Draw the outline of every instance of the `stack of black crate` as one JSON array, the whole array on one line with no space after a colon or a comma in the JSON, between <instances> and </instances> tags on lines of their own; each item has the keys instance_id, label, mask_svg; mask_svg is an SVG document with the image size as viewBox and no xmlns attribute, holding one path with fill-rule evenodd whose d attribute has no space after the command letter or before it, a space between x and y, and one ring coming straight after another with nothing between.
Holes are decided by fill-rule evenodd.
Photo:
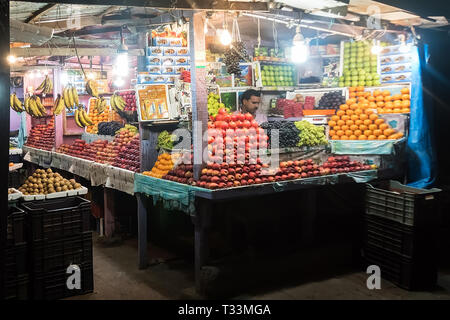
<instances>
[{"instance_id":1,"label":"stack of black crate","mask_svg":"<svg viewBox=\"0 0 450 320\"><path fill-rule=\"evenodd\" d=\"M380 267L382 277L407 290L419 290L433 288L437 282L437 262L438 258L436 238L438 227L438 209L439 189L433 189L427 190L408 187L394 181L384 181L372 186L369 183L366 187L366 213L364 217L364 243L363 254L367 265L376 265Z\"/></svg>"},{"instance_id":2,"label":"stack of black crate","mask_svg":"<svg viewBox=\"0 0 450 320\"><path fill-rule=\"evenodd\" d=\"M13 205L11 205L8 210L7 225L7 245L5 255L5 299L10 300L25 300L29 298L29 275L27 266L28 249L26 240L25 219L26 217L25 212Z\"/></svg>"},{"instance_id":3,"label":"stack of black crate","mask_svg":"<svg viewBox=\"0 0 450 320\"><path fill-rule=\"evenodd\" d=\"M29 260L31 283L31 298L39 300L53 300L93 292L93 267L92 244L92 234L90 226L91 205L89 201L77 196L69 197L28 202L23 202L22 207L28 215L28 229L30 254Z\"/></svg>"}]
</instances>

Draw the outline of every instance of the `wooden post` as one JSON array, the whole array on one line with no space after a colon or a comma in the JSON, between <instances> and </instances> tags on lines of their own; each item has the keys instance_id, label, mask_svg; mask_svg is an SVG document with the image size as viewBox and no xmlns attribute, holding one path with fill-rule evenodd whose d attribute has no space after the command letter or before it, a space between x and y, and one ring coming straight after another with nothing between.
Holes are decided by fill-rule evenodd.
<instances>
[{"instance_id":1,"label":"wooden post","mask_svg":"<svg viewBox=\"0 0 450 320\"><path fill-rule=\"evenodd\" d=\"M144 269L148 267L147 243L147 208L145 205L146 200L145 195L138 193L136 195L137 202L138 224L138 253L139 269Z\"/></svg>"},{"instance_id":2,"label":"wooden post","mask_svg":"<svg viewBox=\"0 0 450 320\"><path fill-rule=\"evenodd\" d=\"M205 35L204 34L205 12L194 12L190 24L189 37L190 35L191 61L191 77L193 80L191 84L192 96L192 108L194 159L194 178L199 179L201 169L203 165L203 148L204 150L203 134L207 129L208 118L207 105L206 71Z\"/></svg>"},{"instance_id":3,"label":"wooden post","mask_svg":"<svg viewBox=\"0 0 450 320\"><path fill-rule=\"evenodd\" d=\"M9 44L10 40L9 13L9 1L0 1L0 88L0 95L2 98L0 102L0 136L1 144L0 152L1 164L0 166L2 181L8 181L9 167L8 168L9 158L9 141L10 119L10 107L9 103L10 89L10 67L6 58L10 52L10 48ZM4 297L4 291L5 271L4 273L5 250L7 238L7 223L8 203L7 199L8 183L2 183L0 195L1 199L0 216L0 298Z\"/></svg>"},{"instance_id":4,"label":"wooden post","mask_svg":"<svg viewBox=\"0 0 450 320\"><path fill-rule=\"evenodd\" d=\"M114 198L114 190L106 187L104 187L104 213L105 233L105 237L108 238L112 238L113 235L115 230L115 223L114 219L115 215Z\"/></svg>"}]
</instances>

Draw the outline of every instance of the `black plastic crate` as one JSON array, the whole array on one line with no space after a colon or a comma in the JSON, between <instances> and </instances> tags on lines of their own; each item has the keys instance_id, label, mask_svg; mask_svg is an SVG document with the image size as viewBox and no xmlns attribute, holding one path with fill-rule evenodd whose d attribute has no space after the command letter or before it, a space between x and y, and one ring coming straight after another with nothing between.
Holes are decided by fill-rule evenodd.
<instances>
[{"instance_id":1,"label":"black plastic crate","mask_svg":"<svg viewBox=\"0 0 450 320\"><path fill-rule=\"evenodd\" d=\"M18 244L13 246L7 247L5 251L5 275L6 281L15 281L20 277L28 274L28 263L27 265L28 257L28 247L26 243L21 243L23 244Z\"/></svg>"},{"instance_id":2,"label":"black plastic crate","mask_svg":"<svg viewBox=\"0 0 450 320\"><path fill-rule=\"evenodd\" d=\"M25 233L26 235L25 220L26 215L24 211L16 207L12 206L13 207L9 207L9 210L7 219L8 223L7 230L7 245L12 246L21 243L26 242Z\"/></svg>"},{"instance_id":3,"label":"black plastic crate","mask_svg":"<svg viewBox=\"0 0 450 320\"><path fill-rule=\"evenodd\" d=\"M366 246L373 246L402 256L409 259L435 259L437 254L437 241L436 243L437 228L417 228L399 223L391 220L382 218L375 216L365 215L364 242Z\"/></svg>"},{"instance_id":4,"label":"black plastic crate","mask_svg":"<svg viewBox=\"0 0 450 320\"><path fill-rule=\"evenodd\" d=\"M22 204L23 209L29 214L29 220L31 229L29 233L31 238L30 241L49 240L53 240L82 233L90 230L91 202L78 196L73 197L59 198L55 199L26 202Z\"/></svg>"},{"instance_id":5,"label":"black plastic crate","mask_svg":"<svg viewBox=\"0 0 450 320\"><path fill-rule=\"evenodd\" d=\"M424 290L433 289L437 283L437 265L434 261L430 261L422 259L413 260L404 258L404 257L386 252L375 247L367 246L363 250L363 256L366 262L366 266L371 265L376 265L380 267L381 277L390 281L400 287L409 290Z\"/></svg>"},{"instance_id":6,"label":"black plastic crate","mask_svg":"<svg viewBox=\"0 0 450 320\"><path fill-rule=\"evenodd\" d=\"M434 188L430 190L414 188L403 185L396 181L391 180L387 181L381 181L374 185L366 184L366 213L369 215L374 215L405 224L411 226L421 226L431 224L436 224L438 220L438 204L440 189Z\"/></svg>"},{"instance_id":7,"label":"black plastic crate","mask_svg":"<svg viewBox=\"0 0 450 320\"><path fill-rule=\"evenodd\" d=\"M25 180L24 175L20 169L12 171L11 170L8 174L8 187L10 188L14 188L18 189L24 182Z\"/></svg>"},{"instance_id":8,"label":"black plastic crate","mask_svg":"<svg viewBox=\"0 0 450 320\"><path fill-rule=\"evenodd\" d=\"M31 244L31 271L35 274L66 268L71 264L80 264L85 263L92 264L93 259L92 250L92 232L86 232L79 235L74 236L52 241L36 241Z\"/></svg>"},{"instance_id":9,"label":"black plastic crate","mask_svg":"<svg viewBox=\"0 0 450 320\"><path fill-rule=\"evenodd\" d=\"M29 288L30 284L29 280L28 275L24 275L20 277L13 281L7 281L5 287L5 300L28 300L29 298Z\"/></svg>"},{"instance_id":10,"label":"black plastic crate","mask_svg":"<svg viewBox=\"0 0 450 320\"><path fill-rule=\"evenodd\" d=\"M79 265L81 273L80 275L81 281L81 289L68 289L67 285L67 281L71 274L66 273L67 268L57 270L43 274L34 278L32 282L32 287L33 299L38 300L55 300L93 292L94 285L93 274L93 264L83 264Z\"/></svg>"}]
</instances>

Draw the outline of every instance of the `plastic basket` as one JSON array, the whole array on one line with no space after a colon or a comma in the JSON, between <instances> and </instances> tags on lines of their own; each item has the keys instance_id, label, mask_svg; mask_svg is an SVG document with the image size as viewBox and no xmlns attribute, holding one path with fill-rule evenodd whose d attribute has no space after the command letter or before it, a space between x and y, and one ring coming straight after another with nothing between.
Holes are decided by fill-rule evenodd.
<instances>
[{"instance_id":1,"label":"plastic basket","mask_svg":"<svg viewBox=\"0 0 450 320\"><path fill-rule=\"evenodd\" d=\"M366 183L366 213L369 215L374 215L378 216L412 226L417 225L425 225L431 223L435 223L437 218L436 212L437 204L437 195L442 190L435 188L428 190L409 187L403 185L396 181L381 181L376 187Z\"/></svg>"},{"instance_id":2,"label":"plastic basket","mask_svg":"<svg viewBox=\"0 0 450 320\"><path fill-rule=\"evenodd\" d=\"M90 222L91 202L80 197L70 197L24 203L23 202L22 207L29 215L30 225L31 230L29 234L31 238L30 241L47 240L52 240L59 239L64 237L76 235L90 230Z\"/></svg>"},{"instance_id":3,"label":"plastic basket","mask_svg":"<svg viewBox=\"0 0 450 320\"><path fill-rule=\"evenodd\" d=\"M396 254L408 259L433 259L437 253L436 239L435 237L437 228L419 229L383 218L365 215L365 231L364 235L365 245L378 248L393 254Z\"/></svg>"},{"instance_id":4,"label":"plastic basket","mask_svg":"<svg viewBox=\"0 0 450 320\"><path fill-rule=\"evenodd\" d=\"M29 287L30 283L29 280L28 275L24 275L19 277L15 280L13 281L7 281L5 285L5 300L28 300L29 298Z\"/></svg>"},{"instance_id":5,"label":"plastic basket","mask_svg":"<svg viewBox=\"0 0 450 320\"><path fill-rule=\"evenodd\" d=\"M92 264L83 264L79 265L81 274L80 273L81 280L80 285L81 289L69 289L67 286L67 280L72 275L67 273L67 268L65 268L37 276L32 281L32 291L33 299L38 300L55 300L93 292L94 285L93 272L93 268Z\"/></svg>"},{"instance_id":6,"label":"plastic basket","mask_svg":"<svg viewBox=\"0 0 450 320\"><path fill-rule=\"evenodd\" d=\"M27 265L28 248L26 242L21 244L15 245L6 249L5 252L5 275L6 281L14 281L18 279L18 277L28 274L28 263Z\"/></svg>"},{"instance_id":7,"label":"plastic basket","mask_svg":"<svg viewBox=\"0 0 450 320\"><path fill-rule=\"evenodd\" d=\"M8 223L7 230L7 246L11 246L22 243L26 241L25 237L26 233L25 228L26 230L25 218L26 216L24 211L16 207L10 207L9 210L7 219Z\"/></svg>"},{"instance_id":8,"label":"plastic basket","mask_svg":"<svg viewBox=\"0 0 450 320\"><path fill-rule=\"evenodd\" d=\"M79 235L54 241L36 241L31 244L31 271L35 274L66 268L71 264L75 264L79 265L83 263L88 263L92 264L93 259L92 250L92 232L86 232Z\"/></svg>"},{"instance_id":9,"label":"plastic basket","mask_svg":"<svg viewBox=\"0 0 450 320\"><path fill-rule=\"evenodd\" d=\"M434 261L430 261L421 259L415 260L406 259L398 255L390 254L385 251L377 249L378 248L368 246L364 248L364 257L367 265L377 265L380 269L381 273L381 277L392 282L402 288L409 290L418 290L431 289L435 287L437 282L437 265Z\"/></svg>"}]
</instances>

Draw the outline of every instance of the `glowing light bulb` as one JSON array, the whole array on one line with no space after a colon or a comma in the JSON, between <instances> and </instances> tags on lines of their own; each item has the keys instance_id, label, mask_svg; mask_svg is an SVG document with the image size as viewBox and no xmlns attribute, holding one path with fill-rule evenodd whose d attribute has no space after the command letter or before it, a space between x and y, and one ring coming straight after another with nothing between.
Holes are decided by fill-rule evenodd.
<instances>
[{"instance_id":1,"label":"glowing light bulb","mask_svg":"<svg viewBox=\"0 0 450 320\"><path fill-rule=\"evenodd\" d=\"M118 78L114 81L114 85L117 87L122 87L125 83L124 79L122 78Z\"/></svg>"},{"instance_id":2,"label":"glowing light bulb","mask_svg":"<svg viewBox=\"0 0 450 320\"><path fill-rule=\"evenodd\" d=\"M8 55L7 58L8 62L10 63L8 64L13 64L17 61L17 57L13 55Z\"/></svg>"},{"instance_id":3,"label":"glowing light bulb","mask_svg":"<svg viewBox=\"0 0 450 320\"><path fill-rule=\"evenodd\" d=\"M232 38L228 30L226 29L220 29L219 31L218 29L219 38L221 43L226 46L231 44L232 40Z\"/></svg>"}]
</instances>

